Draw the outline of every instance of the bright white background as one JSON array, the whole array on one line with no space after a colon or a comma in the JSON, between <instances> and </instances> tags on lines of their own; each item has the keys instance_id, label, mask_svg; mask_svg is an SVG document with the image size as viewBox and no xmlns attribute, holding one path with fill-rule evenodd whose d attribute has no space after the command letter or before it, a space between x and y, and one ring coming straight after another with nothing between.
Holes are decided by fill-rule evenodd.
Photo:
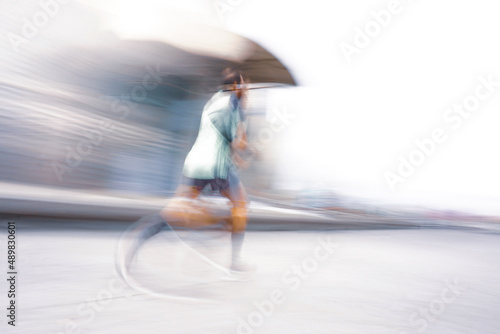
<instances>
[{"instance_id":1,"label":"bright white background","mask_svg":"<svg viewBox=\"0 0 500 334\"><path fill-rule=\"evenodd\" d=\"M476 198L497 197L500 193L500 162L497 145L500 141L500 133L497 129L500 122L500 89L488 99L482 102L477 110L455 130L442 120L445 111L471 94L479 83L478 76L491 74L500 82L500 45L498 38L500 23L496 15L500 7L496 1L416 1L400 0L401 13L393 15L389 25L382 28L380 33L348 63L340 48L341 41L353 44L356 26L362 29L372 19L370 12L386 9L390 1L310 1L306 2L247 0L226 15L225 25L232 30L254 39L275 54L289 67L300 83L306 86L302 94L293 94L290 104L299 105L300 121L290 127L288 145L283 146L284 162L280 171L286 179L300 179L311 175L340 186L354 186L388 193L392 197L400 197L407 193L464 195ZM386 171L397 172L399 154L407 157L416 147L413 141L429 137L435 127L442 127L448 136L447 142L437 145L435 152L404 182L396 186L396 194L391 193L384 177Z\"/></svg>"}]
</instances>

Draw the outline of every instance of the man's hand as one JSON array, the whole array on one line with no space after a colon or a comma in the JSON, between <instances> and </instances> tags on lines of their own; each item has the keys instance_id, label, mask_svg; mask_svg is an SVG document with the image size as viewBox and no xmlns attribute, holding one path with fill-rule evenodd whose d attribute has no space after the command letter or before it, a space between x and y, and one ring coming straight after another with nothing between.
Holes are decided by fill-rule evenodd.
<instances>
[{"instance_id":1,"label":"man's hand","mask_svg":"<svg viewBox=\"0 0 500 334\"><path fill-rule=\"evenodd\" d=\"M233 152L233 161L236 167L240 170L246 170L250 165L250 161L247 161L242 158L239 153L240 152Z\"/></svg>"}]
</instances>

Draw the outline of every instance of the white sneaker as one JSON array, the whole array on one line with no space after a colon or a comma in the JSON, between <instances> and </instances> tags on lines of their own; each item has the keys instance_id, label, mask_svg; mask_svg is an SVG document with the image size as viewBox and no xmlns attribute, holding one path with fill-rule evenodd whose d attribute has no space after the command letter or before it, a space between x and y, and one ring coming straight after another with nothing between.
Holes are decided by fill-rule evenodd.
<instances>
[{"instance_id":1,"label":"white sneaker","mask_svg":"<svg viewBox=\"0 0 500 334\"><path fill-rule=\"evenodd\" d=\"M220 277L220 279L224 281L239 282L249 281L252 279L253 275L249 274L250 273L242 272L230 271Z\"/></svg>"},{"instance_id":2,"label":"white sneaker","mask_svg":"<svg viewBox=\"0 0 500 334\"><path fill-rule=\"evenodd\" d=\"M254 264L240 259L235 262L230 266L229 270L226 274L221 277L222 280L229 281L246 281L251 280L257 268L258 267Z\"/></svg>"},{"instance_id":3,"label":"white sneaker","mask_svg":"<svg viewBox=\"0 0 500 334\"><path fill-rule=\"evenodd\" d=\"M257 267L258 266L253 263L248 262L240 259L235 262L233 262L230 268L231 272L240 273L250 273L256 271Z\"/></svg>"}]
</instances>

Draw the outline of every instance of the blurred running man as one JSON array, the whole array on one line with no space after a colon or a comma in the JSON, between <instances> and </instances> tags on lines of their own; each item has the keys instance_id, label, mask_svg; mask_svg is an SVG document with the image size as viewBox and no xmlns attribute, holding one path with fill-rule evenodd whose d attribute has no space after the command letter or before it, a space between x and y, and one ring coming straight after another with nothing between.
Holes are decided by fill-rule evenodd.
<instances>
[{"instance_id":1,"label":"blurred running man","mask_svg":"<svg viewBox=\"0 0 500 334\"><path fill-rule=\"evenodd\" d=\"M198 136L192 148L185 159L183 171L183 180L176 192L175 198L161 212L162 218L170 224L178 226L195 227L200 227L218 223L222 220L229 224L231 232L232 253L231 260L231 271L246 271L251 268L242 262L240 257L247 221L247 208L246 192L239 178L236 166L238 158L238 152L247 148L246 131L242 109L242 103L245 98L247 90L242 73L238 71L229 69L223 72L222 88L208 101L203 110ZM232 202L231 217L224 217L215 214L202 205L197 199L203 189L208 185Z\"/></svg>"}]
</instances>

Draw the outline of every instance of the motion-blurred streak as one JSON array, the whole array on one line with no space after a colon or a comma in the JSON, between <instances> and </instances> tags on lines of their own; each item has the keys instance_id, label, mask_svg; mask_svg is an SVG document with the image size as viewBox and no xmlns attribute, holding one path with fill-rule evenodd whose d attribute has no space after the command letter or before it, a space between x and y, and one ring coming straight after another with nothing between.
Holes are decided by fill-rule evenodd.
<instances>
[{"instance_id":1,"label":"motion-blurred streak","mask_svg":"<svg viewBox=\"0 0 500 334\"><path fill-rule=\"evenodd\" d=\"M171 23L175 21L187 30L174 32L167 26L156 26L147 30L137 22L124 28L117 23L117 13L131 21L146 14L149 7L141 2L136 9L126 12L118 2L108 2L106 6L116 6L117 11L110 16L109 11L96 11L96 4L86 1L69 2L53 7L51 16L37 1L28 0L22 3L9 1L1 6L0 29L8 38L0 42L0 177L0 181L81 189L95 189L164 195L170 193L177 185L183 159L193 140L203 105L217 88L220 72L229 65L243 70L253 82L283 85L297 85L286 67L269 52L254 42L206 22L199 23L188 11L179 16L179 10L158 10L154 17ZM47 15L47 22L42 25L32 20ZM266 113L254 108L255 116ZM103 121L110 126L106 131L102 129ZM139 29L141 33L134 33L129 29ZM265 102L261 102L258 108L265 108Z\"/></svg>"}]
</instances>

